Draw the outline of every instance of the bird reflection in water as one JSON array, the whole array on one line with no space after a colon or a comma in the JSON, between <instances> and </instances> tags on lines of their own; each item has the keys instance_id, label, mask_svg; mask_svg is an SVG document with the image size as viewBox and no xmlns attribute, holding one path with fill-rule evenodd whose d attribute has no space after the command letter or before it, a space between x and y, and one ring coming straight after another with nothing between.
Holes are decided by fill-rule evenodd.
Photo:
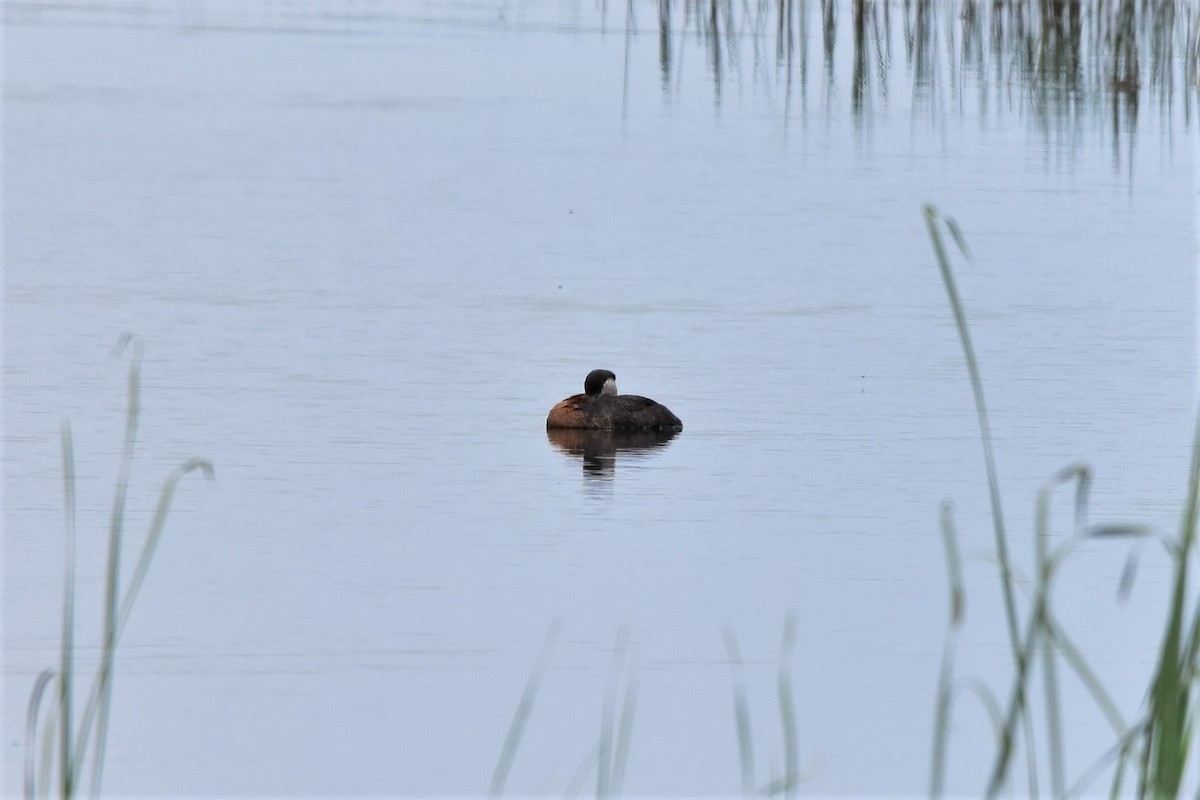
<instances>
[{"instance_id":1,"label":"bird reflection in water","mask_svg":"<svg viewBox=\"0 0 1200 800\"><path fill-rule=\"evenodd\" d=\"M554 446L568 455L581 457L584 476L596 478L611 478L615 472L618 453L625 453L640 459L649 456L652 451L666 446L679 432L673 430L621 431L555 428L547 428L547 437Z\"/></svg>"}]
</instances>

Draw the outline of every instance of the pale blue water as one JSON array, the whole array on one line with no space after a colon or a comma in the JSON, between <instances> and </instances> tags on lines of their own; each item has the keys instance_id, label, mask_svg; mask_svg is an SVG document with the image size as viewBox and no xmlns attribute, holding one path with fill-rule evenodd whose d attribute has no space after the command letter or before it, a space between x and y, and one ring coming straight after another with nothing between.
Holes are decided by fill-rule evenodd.
<instances>
[{"instance_id":1,"label":"pale blue water","mask_svg":"<svg viewBox=\"0 0 1200 800\"><path fill-rule=\"evenodd\" d=\"M38 671L56 662L62 563L59 423L71 418L79 462L81 642L97 642L105 529L120 442L126 362L109 354L122 331L145 341L142 429L130 500L131 532L145 530L165 473L190 455L211 458L218 481L186 480L120 650L104 789L112 794L485 794L516 706L553 623L559 631L507 788L513 793L564 793L578 774L589 794L607 686L637 685L625 794L737 794L741 782L725 627L735 632L746 667L759 784L783 770L776 686L783 621L794 613L798 634L791 663L804 792L917 795L928 787L934 696L948 610L938 504L951 498L967 561L968 611L958 669L1006 691L1009 662L994 571L987 495L970 387L920 211L930 201L959 220L976 259L958 273L985 377L1014 551L1029 570L1034 493L1059 467L1083 459L1097 471L1093 521L1141 521L1173 533L1181 510L1196 401L1195 130L1182 105L1143 104L1135 131L1114 132L1102 101L1061 127L1019 93L912 89L901 42L894 40L888 94L855 116L850 97L847 13L829 85L814 52L808 91L789 94L746 39L718 85L699 44L683 38L664 90L652 7L639 8L639 34L626 41L623 10L535 4L145 3L67 9L7 3L4 33L4 792L19 792L25 699ZM1088 545L1066 568L1058 596L1063 621L1132 720L1146 687L1166 584L1165 559L1149 544L1130 600L1115 601L1127 547ZM623 391L656 397L684 419L685 431L662 449L619 454L612 471L596 474L546 440L544 413L599 366L617 371ZM956 722L949 787L980 792L992 753L984 715L966 699ZM1072 769L1077 774L1112 742L1069 680Z\"/></svg>"}]
</instances>

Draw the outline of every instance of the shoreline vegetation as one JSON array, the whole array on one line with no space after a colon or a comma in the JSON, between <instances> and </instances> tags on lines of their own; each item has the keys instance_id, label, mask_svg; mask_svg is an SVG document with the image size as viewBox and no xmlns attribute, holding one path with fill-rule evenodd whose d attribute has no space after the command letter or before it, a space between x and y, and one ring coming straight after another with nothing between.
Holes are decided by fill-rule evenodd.
<instances>
[{"instance_id":1,"label":"shoreline vegetation","mask_svg":"<svg viewBox=\"0 0 1200 800\"><path fill-rule=\"evenodd\" d=\"M965 590L951 505L944 503L940 512L950 580L950 627L945 644L935 712L935 733L930 786L931 797L942 797L952 711L961 690L973 690L990 715L996 738L996 753L985 794L991 798L1009 789L1022 791L1013 772L1018 750L1025 757L1027 790L1034 797L1047 778L1054 797L1076 796L1096 791L1103 776L1110 773L1109 796L1126 796L1132 779L1137 797L1177 797L1182 788L1191 745L1192 725L1198 710L1193 689L1200 670L1200 608L1188 591L1188 574L1194 554L1200 481L1200 421L1198 417L1179 538L1159 537L1174 565L1171 595L1155 671L1148 679L1145 707L1133 721L1126 720L1082 653L1056 619L1050 598L1057 572L1078 545L1089 540L1117 541L1157 537L1153 528L1134 524L1092 524L1087 520L1092 471L1086 464L1068 464L1044 484L1036 499L1034 573L1030 580L1021 576L1011 560L981 373L971 342L966 313L956 288L945 236L949 237L963 257L970 259L964 237L954 221L926 205L924 215L963 350L973 390L991 502L997 572L1002 588L1014 680L1004 698L976 682L960 682L954 671L955 645L964 618ZM1064 708L1059 694L1060 672L1075 676L1113 729L1113 746L1075 777L1067 775L1064 765ZM1069 536L1053 537L1049 524L1051 500L1056 488L1074 485L1074 529ZM1022 611L1015 596L1024 587L1031 596ZM1044 729L1035 724L1034 710L1045 716ZM1040 669L1040 705L1033 683Z\"/></svg>"},{"instance_id":2,"label":"shoreline vegetation","mask_svg":"<svg viewBox=\"0 0 1200 800\"><path fill-rule=\"evenodd\" d=\"M990 796L1010 790L1069 795L1098 790L1105 779L1112 793L1177 797L1183 787L1198 708L1193 687L1200 669L1200 608L1188 588L1195 548L1200 485L1200 424L1198 420L1180 529L1171 540L1144 526L1094 524L1087 519L1093 474L1088 464L1070 464L1048 479L1035 498L1034 574L1023 577L1014 566L994 461L982 373L972 347L966 313L955 285L950 247L969 259L965 238L954 222L929 205L922 210L965 357L984 455L1013 684L1000 693L956 674L955 657L967 598L952 505L944 503L939 513L950 585L950 618L938 681L929 793L944 795L950 726L960 698L976 698L993 720L996 756L980 787ZM892 103L941 118L968 101L1002 113L1026 113L1043 129L1069 141L1108 126L1115 154L1130 143L1145 113L1181 114L1192 127L1200 94L1200 4L1195 0L963 0L959 3L891 0L599 0L599 15L581 23L624 36L627 55L637 37L657 37L657 77L666 100L679 98L684 80L701 68L717 105L746 83L782 96L785 116L830 108L841 95L856 118ZM125 335L117 351L132 349L125 430L109 528L101 652L90 686L82 686L75 639L75 467L70 425L61 428L66 538L60 663L40 673L31 690L25 728L25 791L27 797L100 793L117 644L160 541L178 483L192 471L213 479L211 463L190 458L168 475L130 578L122 581L126 497L135 447L140 405L141 342ZM1161 621L1162 637L1142 710L1127 719L1055 616L1051 590L1062 566L1083 541L1124 542L1160 540L1173 564L1173 587ZM803 783L788 667L796 623L789 617L784 629L777 691L784 734L783 772L762 785L756 778L741 657L732 630L723 631L733 677L733 707L745 794L787 794ZM625 661L625 632L614 646L613 673L596 750L580 770L595 769L596 795L619 794L633 734L637 692L636 675L617 680ZM1082 685L1112 730L1112 747L1076 774L1066 773L1064 716L1059 687L1068 676ZM381 4L365 17L354 3L296 0L274 22L277 29L359 33L402 19L403 11ZM152 2L131 5L116 0L89 5L90 13L161 19L181 27L237 28L249 13L241 3L196 4L180 19L175 5ZM500 795L529 719L556 634L553 628L514 715L490 788ZM1069 534L1054 536L1049 528L1051 504L1065 490L1074 498L1074 525ZM81 11L32 4L11 12L14 17ZM625 94L633 78L626 55ZM527 25L515 16L495 25ZM911 84L911 98L897 96Z\"/></svg>"},{"instance_id":3,"label":"shoreline vegetation","mask_svg":"<svg viewBox=\"0 0 1200 800\"><path fill-rule=\"evenodd\" d=\"M988 798L1017 787L1016 762L1023 760L1030 795L1047 783L1053 796L1073 796L1096 790L1107 775L1112 796L1134 792L1139 796L1176 797L1183 787L1198 706L1193 689L1200 670L1200 608L1187 590L1200 506L1200 422L1198 418L1180 533L1172 540L1138 524L1093 524L1087 519L1092 470L1085 464L1069 464L1044 483L1036 498L1034 576L1024 578L1011 560L980 365L974 354L966 312L957 290L948 243L965 259L970 257L965 238L954 221L927 205L922 211L955 322L973 391L991 505L996 565L1004 600L1007 636L1013 668L1013 686L1004 694L955 674L955 651L964 619L966 596L952 506L943 502L940 515L950 586L950 619L937 689L930 780L930 796L943 796L951 723L957 699L972 693L989 713L996 738L995 758L985 785ZM31 691L25 730L25 797L75 797L88 776L92 796L100 793L117 643L158 546L178 483L194 470L213 480L212 464L197 457L184 462L168 475L131 578L122 585L121 571L126 497L135 446L140 404L141 342L126 334L118 345L118 354L132 344L124 445L118 469L110 526L101 655L79 717L75 719L78 669L75 660L75 473L70 424L63 423L62 444L66 541L60 664L39 674ZM1144 709L1128 721L1054 614L1050 596L1059 569L1082 542L1101 540L1113 543L1158 537L1173 563L1173 579L1156 666L1148 681ZM796 619L789 614L783 630L777 690L783 735L783 771L764 784L757 782L744 672L734 631L726 627L724 636L733 682L734 719L744 795L789 795L803 783L790 668L795 637ZM583 760L571 787L576 793L593 774L597 798L620 794L633 733L638 683L626 659L628 630L622 630L615 645L597 747ZM1064 767L1064 711L1059 693L1061 675L1074 676L1112 727L1113 745L1075 776ZM491 795L500 795L519 750L558 631L554 623L518 704L493 775ZM1074 488L1074 527L1068 536L1053 536L1049 526L1051 499L1062 486ZM1035 710L1046 722L1035 723Z\"/></svg>"},{"instance_id":4,"label":"shoreline vegetation","mask_svg":"<svg viewBox=\"0 0 1200 800\"><path fill-rule=\"evenodd\" d=\"M26 717L24 795L28 799L52 795L68 799L84 791L84 778L88 778L87 794L100 795L109 721L117 644L144 581L162 534L178 483L188 474L196 470L212 481L215 476L211 462L197 457L185 461L168 475L160 490L158 503L131 577L122 587L121 571L125 534L125 508L135 447L140 408L142 344L139 338L125 333L117 345L116 356L133 347L128 379L125 436L112 503L103 611L103 632L99 659L79 719L75 718L79 676L75 640L75 510L76 480L73 443L69 421L62 424L62 446L65 523L65 561L60 662L57 669L46 668L38 675L30 696Z\"/></svg>"},{"instance_id":5,"label":"shoreline vegetation","mask_svg":"<svg viewBox=\"0 0 1200 800\"><path fill-rule=\"evenodd\" d=\"M928 204L922 210L962 348L973 392L989 491L995 555L1013 667L1013 684L1005 695L955 673L955 651L965 619L966 595L952 505L944 501L939 512L950 587L950 617L936 693L929 796L944 797L952 718L958 698L972 695L988 712L995 738L995 757L979 788L989 799L1011 790L1037 796L1044 785L1054 797L1081 796L1106 787L1110 796L1177 797L1184 788L1193 722L1200 709L1193 690L1200 671L1200 608L1187 590L1189 567L1194 554L1200 491L1200 419L1198 415L1181 530L1174 541L1141 524L1089 523L1088 510L1093 473L1086 463L1069 464L1044 483L1036 498L1034 576L1022 576L1011 556L981 371L972 344L967 315L955 282L947 238L964 258L970 258L965 238L955 221ZM1057 572L1084 541L1120 542L1158 538L1175 566L1171 597L1154 672L1149 676L1144 709L1128 721L1056 616L1050 599ZM795 637L795 616L787 616L780 651L777 693L782 730L783 770L763 785L756 781L752 729L743 664L734 632L726 626L723 634L733 678L734 718L743 796L790 796L804 783L790 671ZM1113 744L1076 775L1067 775L1064 754L1064 707L1058 690L1064 673L1078 681L1112 728ZM615 763L596 756L611 749L613 717L612 683L617 679L628 633L624 629L618 637L598 745L581 763L567 793L573 797L593 770L598 798L619 794L620 780L610 780L608 770L623 774L637 693L627 691L617 738L620 757ZM490 795L500 796L517 755L559 627L553 624L514 715L494 773ZM1057 488L1074 486L1074 527L1068 536L1054 535L1049 522L1051 502ZM1128 591L1132 570L1127 568L1121 591ZM1013 774L1022 755L1026 775ZM1042 727L1034 719L1035 710L1046 720ZM1029 597L1023 604L1017 597L1022 590ZM630 676L626 687L636 687L635 676Z\"/></svg>"},{"instance_id":6,"label":"shoreline vegetation","mask_svg":"<svg viewBox=\"0 0 1200 800\"><path fill-rule=\"evenodd\" d=\"M1169 797L1180 795L1191 748L1192 723L1200 709L1192 692L1200 670L1200 605L1192 609L1186 583L1195 545L1200 489L1200 420L1198 416L1182 525L1175 541L1142 524L1089 523L1088 510L1093 473L1086 463L1069 464L1044 483L1036 498L1034 573L1031 580L1013 567L981 371L972 345L967 315L955 283L947 237L963 258L971 258L964 237L956 223L928 204L922 210L962 347L973 392L989 491L995 555L1014 675L1012 686L1004 696L978 681L955 675L956 644L965 620L966 595L952 505L944 501L939 512L950 587L950 618L936 692L929 796L944 797L951 725L956 702L962 696L973 695L988 713L995 737L995 757L981 788L988 798L1013 790L1034 796L1048 783L1051 796L1068 797L1094 793L1108 774L1110 796ZM1056 619L1050 597L1057 573L1077 547L1087 541L1117 542L1158 538L1175 565L1171 597L1154 675L1149 676L1145 707L1133 720L1127 720L1078 647ZM795 637L795 616L789 614L784 626L779 662L777 694L782 731L783 771L762 785L756 780L751 719L742 659L734 632L726 626L723 635L733 678L734 717L743 796L789 796L804 783L790 670ZM629 632L618 634L598 745L580 764L567 794L573 797L594 770L597 798L619 794L620 780L612 780L610 772L623 775L636 703L636 676L629 677L617 735L619 759L606 759L613 736L613 683L617 680ZM1064 763L1064 709L1059 691L1062 672L1077 679L1113 729L1113 745L1076 775L1068 775ZM529 721L560 625L554 622L514 714L494 772L490 795L500 796L518 754L521 737ZM1049 523L1051 502L1057 488L1074 487L1074 528L1068 536L1054 536ZM1024 757L1026 785L1019 788L1014 770L1019 755ZM1127 591L1132 569L1127 569L1121 592ZM1035 721L1034 711L1044 715L1044 728ZM1024 604L1017 599L1022 590L1030 597Z\"/></svg>"}]
</instances>

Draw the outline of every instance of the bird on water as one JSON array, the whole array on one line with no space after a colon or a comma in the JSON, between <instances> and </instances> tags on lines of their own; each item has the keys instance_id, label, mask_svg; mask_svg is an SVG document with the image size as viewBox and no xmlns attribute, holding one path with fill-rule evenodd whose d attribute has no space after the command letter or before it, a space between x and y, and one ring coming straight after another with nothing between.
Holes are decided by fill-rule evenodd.
<instances>
[{"instance_id":1,"label":"bird on water","mask_svg":"<svg viewBox=\"0 0 1200 800\"><path fill-rule=\"evenodd\" d=\"M550 411L546 421L547 428L564 428L627 431L659 430L664 431L682 431L682 423L671 411L661 404L643 396L618 394L615 374L609 370L597 369L588 374L584 383L584 393L571 396L557 403Z\"/></svg>"}]
</instances>

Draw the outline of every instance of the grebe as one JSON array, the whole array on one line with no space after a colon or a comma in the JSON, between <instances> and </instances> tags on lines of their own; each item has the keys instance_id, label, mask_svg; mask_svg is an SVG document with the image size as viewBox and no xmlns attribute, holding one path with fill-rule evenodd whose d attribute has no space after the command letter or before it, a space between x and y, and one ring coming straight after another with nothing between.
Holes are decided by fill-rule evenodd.
<instances>
[{"instance_id":1,"label":"grebe","mask_svg":"<svg viewBox=\"0 0 1200 800\"><path fill-rule=\"evenodd\" d=\"M547 428L566 428L628 431L664 430L682 431L682 422L663 405L642 396L617 394L616 375L608 370L597 369L588 374L584 383L584 393L571 396L561 401L552 408L547 418Z\"/></svg>"}]
</instances>

